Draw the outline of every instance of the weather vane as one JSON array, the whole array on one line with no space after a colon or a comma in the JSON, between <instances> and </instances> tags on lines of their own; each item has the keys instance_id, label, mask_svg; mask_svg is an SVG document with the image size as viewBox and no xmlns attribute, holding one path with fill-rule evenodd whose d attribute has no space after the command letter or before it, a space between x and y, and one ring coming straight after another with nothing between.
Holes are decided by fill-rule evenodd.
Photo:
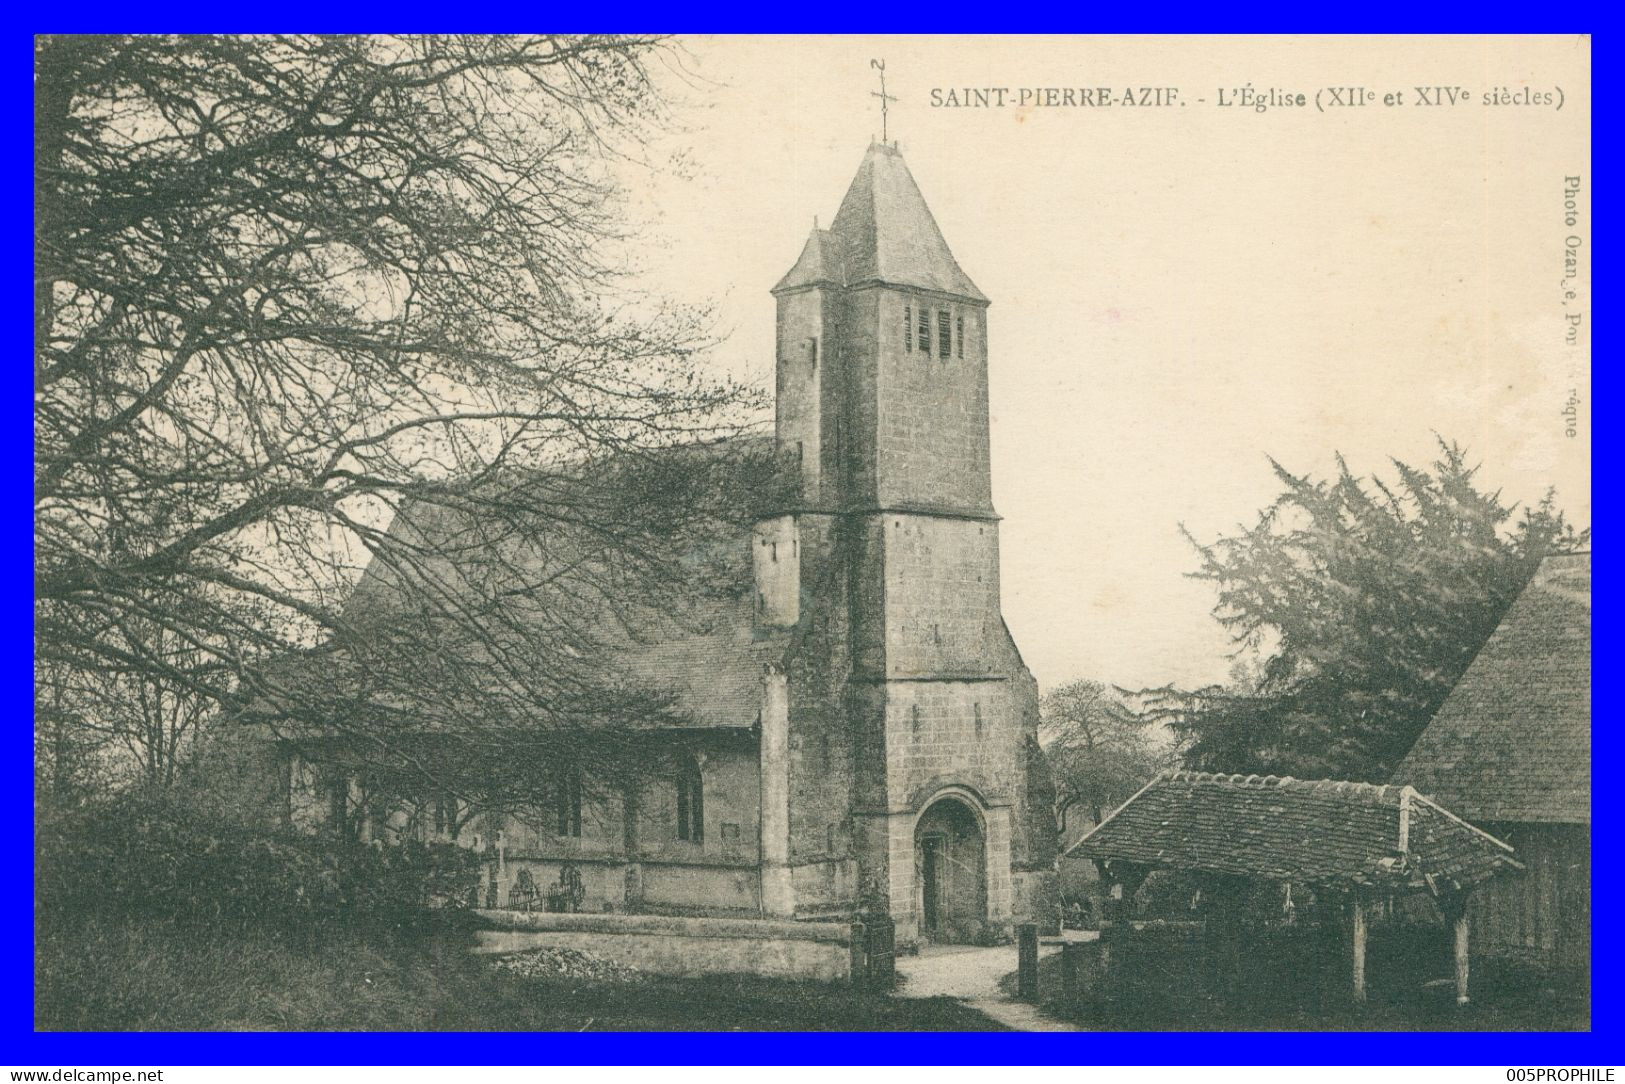
<instances>
[{"instance_id":1,"label":"weather vane","mask_svg":"<svg viewBox=\"0 0 1625 1084\"><path fill-rule=\"evenodd\" d=\"M885 71L886 65L884 59L871 59L871 67L879 71L880 88L879 92L871 92L871 95L881 99L882 121L882 143L888 143L888 102L898 100L895 96L887 95L885 87Z\"/></svg>"}]
</instances>

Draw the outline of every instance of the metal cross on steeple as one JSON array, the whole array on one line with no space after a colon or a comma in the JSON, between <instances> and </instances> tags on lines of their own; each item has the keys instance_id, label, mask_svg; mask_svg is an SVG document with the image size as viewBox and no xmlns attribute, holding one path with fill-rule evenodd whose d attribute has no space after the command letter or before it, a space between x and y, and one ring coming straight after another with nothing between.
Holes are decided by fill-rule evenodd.
<instances>
[{"instance_id":1,"label":"metal cross on steeple","mask_svg":"<svg viewBox=\"0 0 1625 1084\"><path fill-rule=\"evenodd\" d=\"M871 92L871 96L881 98L882 122L882 143L888 143L888 103L899 99L886 93L885 84L885 61L881 59L871 59L871 67L879 71L880 88L879 92Z\"/></svg>"}]
</instances>

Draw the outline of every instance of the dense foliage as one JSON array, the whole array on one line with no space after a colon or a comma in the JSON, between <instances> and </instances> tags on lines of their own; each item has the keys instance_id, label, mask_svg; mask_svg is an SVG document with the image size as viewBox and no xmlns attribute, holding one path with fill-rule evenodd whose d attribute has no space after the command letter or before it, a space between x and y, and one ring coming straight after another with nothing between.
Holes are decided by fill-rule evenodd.
<instances>
[{"instance_id":1,"label":"dense foliage","mask_svg":"<svg viewBox=\"0 0 1625 1084\"><path fill-rule=\"evenodd\" d=\"M250 705L288 730L346 732L398 770L445 776L447 766L391 754L403 728L482 729L471 744L500 760L511 731L568 746L580 722L649 711L646 691L624 689L602 650L630 597L675 614L699 577L687 545L735 522L754 444L734 440L758 396L705 371L698 351L711 341L706 314L676 310L627 286L621 184L629 171L660 167L643 152L665 113L649 67L672 59L658 40L641 36L45 36L35 39L35 613L39 742L57 790L102 747L134 759L144 783L168 787L203 723ZM375 579L410 586L387 621L348 605L362 567ZM657 453L698 441L715 453L678 461ZM583 486L583 464L614 484ZM264 665L304 652L308 667Z\"/></svg>"},{"instance_id":2,"label":"dense foliage","mask_svg":"<svg viewBox=\"0 0 1625 1084\"><path fill-rule=\"evenodd\" d=\"M348 842L328 836L266 833L175 800L130 794L65 813L45 815L37 827L35 885L41 919L49 922L95 912L159 922L201 922L288 929L330 921L396 925L422 922L432 910L465 906L478 882L478 855L464 847L410 841L387 846Z\"/></svg>"},{"instance_id":3,"label":"dense foliage","mask_svg":"<svg viewBox=\"0 0 1625 1084\"><path fill-rule=\"evenodd\" d=\"M1146 716L1130 710L1116 692L1099 682L1080 678L1050 691L1041 699L1041 740L1056 782L1057 799L1063 808L1076 803L1088 810L1092 824L1127 799L1160 770L1175 765L1177 750L1165 731Z\"/></svg>"},{"instance_id":4,"label":"dense foliage","mask_svg":"<svg viewBox=\"0 0 1625 1084\"><path fill-rule=\"evenodd\" d=\"M1240 654L1257 661L1251 677L1228 685L1189 690L1166 688L1143 693L1147 716L1168 723L1184 740L1194 768L1384 781L1443 701L1545 555L1585 546L1589 535L1567 523L1551 494L1519 513L1497 493L1481 491L1463 448L1441 440L1437 460L1426 471L1395 461L1396 481L1355 477L1340 457L1336 477L1322 482L1274 467L1285 490L1250 528L1205 544L1192 539L1202 562L1195 576L1214 584L1219 595L1214 614L1232 633Z\"/></svg>"}]
</instances>

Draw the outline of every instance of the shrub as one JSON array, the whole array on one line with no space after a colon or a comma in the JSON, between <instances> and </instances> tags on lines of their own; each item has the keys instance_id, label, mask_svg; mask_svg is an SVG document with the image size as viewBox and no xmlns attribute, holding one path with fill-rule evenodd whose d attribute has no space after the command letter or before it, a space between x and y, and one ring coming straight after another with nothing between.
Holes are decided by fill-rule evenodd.
<instances>
[{"instance_id":1,"label":"shrub","mask_svg":"<svg viewBox=\"0 0 1625 1084\"><path fill-rule=\"evenodd\" d=\"M40 915L104 912L176 920L232 920L303 925L314 919L382 921L397 924L419 920L430 910L466 903L477 882L478 856L453 845L410 841L391 845L352 843L328 837L268 833L202 813L175 799L131 794L42 820L36 834L36 893Z\"/></svg>"}]
</instances>

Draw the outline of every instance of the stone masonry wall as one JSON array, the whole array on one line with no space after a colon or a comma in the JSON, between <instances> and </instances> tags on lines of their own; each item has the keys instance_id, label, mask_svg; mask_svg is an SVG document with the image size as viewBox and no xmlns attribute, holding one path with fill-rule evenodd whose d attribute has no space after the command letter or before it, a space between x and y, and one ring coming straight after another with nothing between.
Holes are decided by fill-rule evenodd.
<instances>
[{"instance_id":1,"label":"stone masonry wall","mask_svg":"<svg viewBox=\"0 0 1625 1084\"><path fill-rule=\"evenodd\" d=\"M638 802L637 853L644 856L688 862L755 863L758 853L760 804L758 767L755 745L713 749L698 754L703 782L704 830L702 842L677 838L676 761L670 762L669 772L650 777L640 791Z\"/></svg>"},{"instance_id":2,"label":"stone masonry wall","mask_svg":"<svg viewBox=\"0 0 1625 1084\"><path fill-rule=\"evenodd\" d=\"M752 530L750 542L755 592L755 620L760 627L788 627L798 623L802 597L800 547L800 539L795 516L788 514L756 522Z\"/></svg>"},{"instance_id":3,"label":"stone masonry wall","mask_svg":"<svg viewBox=\"0 0 1625 1084\"><path fill-rule=\"evenodd\" d=\"M878 339L877 494L881 507L919 505L987 512L991 508L987 379L982 307L925 294L886 290L877 294ZM947 313L951 334L956 334L961 320L967 331L963 358L956 344L946 359L938 348L938 313ZM919 315L922 307L928 316L930 351L919 350ZM904 309L913 316L912 350L904 333Z\"/></svg>"},{"instance_id":4,"label":"stone masonry wall","mask_svg":"<svg viewBox=\"0 0 1625 1084\"><path fill-rule=\"evenodd\" d=\"M934 675L994 674L1007 672L1008 661L998 649L1003 635L999 607L997 525L980 521L890 513L883 518L884 570L885 675L889 678Z\"/></svg>"},{"instance_id":5,"label":"stone masonry wall","mask_svg":"<svg viewBox=\"0 0 1625 1084\"><path fill-rule=\"evenodd\" d=\"M841 462L837 465L840 483L837 498L843 508L873 508L879 503L876 468L878 457L876 444L879 408L878 332L883 290L869 289L843 292L837 306L836 341L837 361L841 384L826 396L840 429Z\"/></svg>"},{"instance_id":6,"label":"stone masonry wall","mask_svg":"<svg viewBox=\"0 0 1625 1084\"><path fill-rule=\"evenodd\" d=\"M651 916L531 914L485 911L481 916L498 928L479 932L477 952L506 953L544 946L571 947L655 974L688 977L712 975L752 975L782 979L836 981L850 980L852 927L846 924L711 918L666 918Z\"/></svg>"},{"instance_id":7,"label":"stone masonry wall","mask_svg":"<svg viewBox=\"0 0 1625 1084\"><path fill-rule=\"evenodd\" d=\"M889 810L920 810L936 789L952 784L973 788L990 804L1007 804L1020 792L1021 746L1007 681L923 681L888 683L886 713L887 751L887 803Z\"/></svg>"},{"instance_id":8,"label":"stone masonry wall","mask_svg":"<svg viewBox=\"0 0 1625 1084\"><path fill-rule=\"evenodd\" d=\"M1017 901L1013 867L1022 873L1021 906L1042 895L1044 809L1034 809L1029 745L1036 736L1036 692L1000 615L998 532L991 501L985 305L924 291L871 283L848 289L818 287L779 296L779 446L811 448L807 433L816 426L821 459L817 491L803 494L810 505L847 514L801 527L800 620L789 660L790 860L798 915L850 904L891 910L905 942L917 936L918 901L914 824L927 803L943 792L974 805L985 835L989 921L1006 927ZM946 358L940 346L945 317L950 342ZM807 342L820 337L816 370Z\"/></svg>"},{"instance_id":9,"label":"stone masonry wall","mask_svg":"<svg viewBox=\"0 0 1625 1084\"><path fill-rule=\"evenodd\" d=\"M822 371L826 366L828 350L823 289L811 289L781 296L778 300L776 387L776 431L780 450L793 453L799 452L802 476L801 500L812 503L820 501L823 453L822 440Z\"/></svg>"},{"instance_id":10,"label":"stone masonry wall","mask_svg":"<svg viewBox=\"0 0 1625 1084\"><path fill-rule=\"evenodd\" d=\"M856 904L856 883L851 812L854 757L853 733L843 700L850 664L850 626L845 567L838 548L836 519L825 516L801 516L803 577L817 584L807 595L807 617L789 659L790 859L797 913L829 913Z\"/></svg>"}]
</instances>

